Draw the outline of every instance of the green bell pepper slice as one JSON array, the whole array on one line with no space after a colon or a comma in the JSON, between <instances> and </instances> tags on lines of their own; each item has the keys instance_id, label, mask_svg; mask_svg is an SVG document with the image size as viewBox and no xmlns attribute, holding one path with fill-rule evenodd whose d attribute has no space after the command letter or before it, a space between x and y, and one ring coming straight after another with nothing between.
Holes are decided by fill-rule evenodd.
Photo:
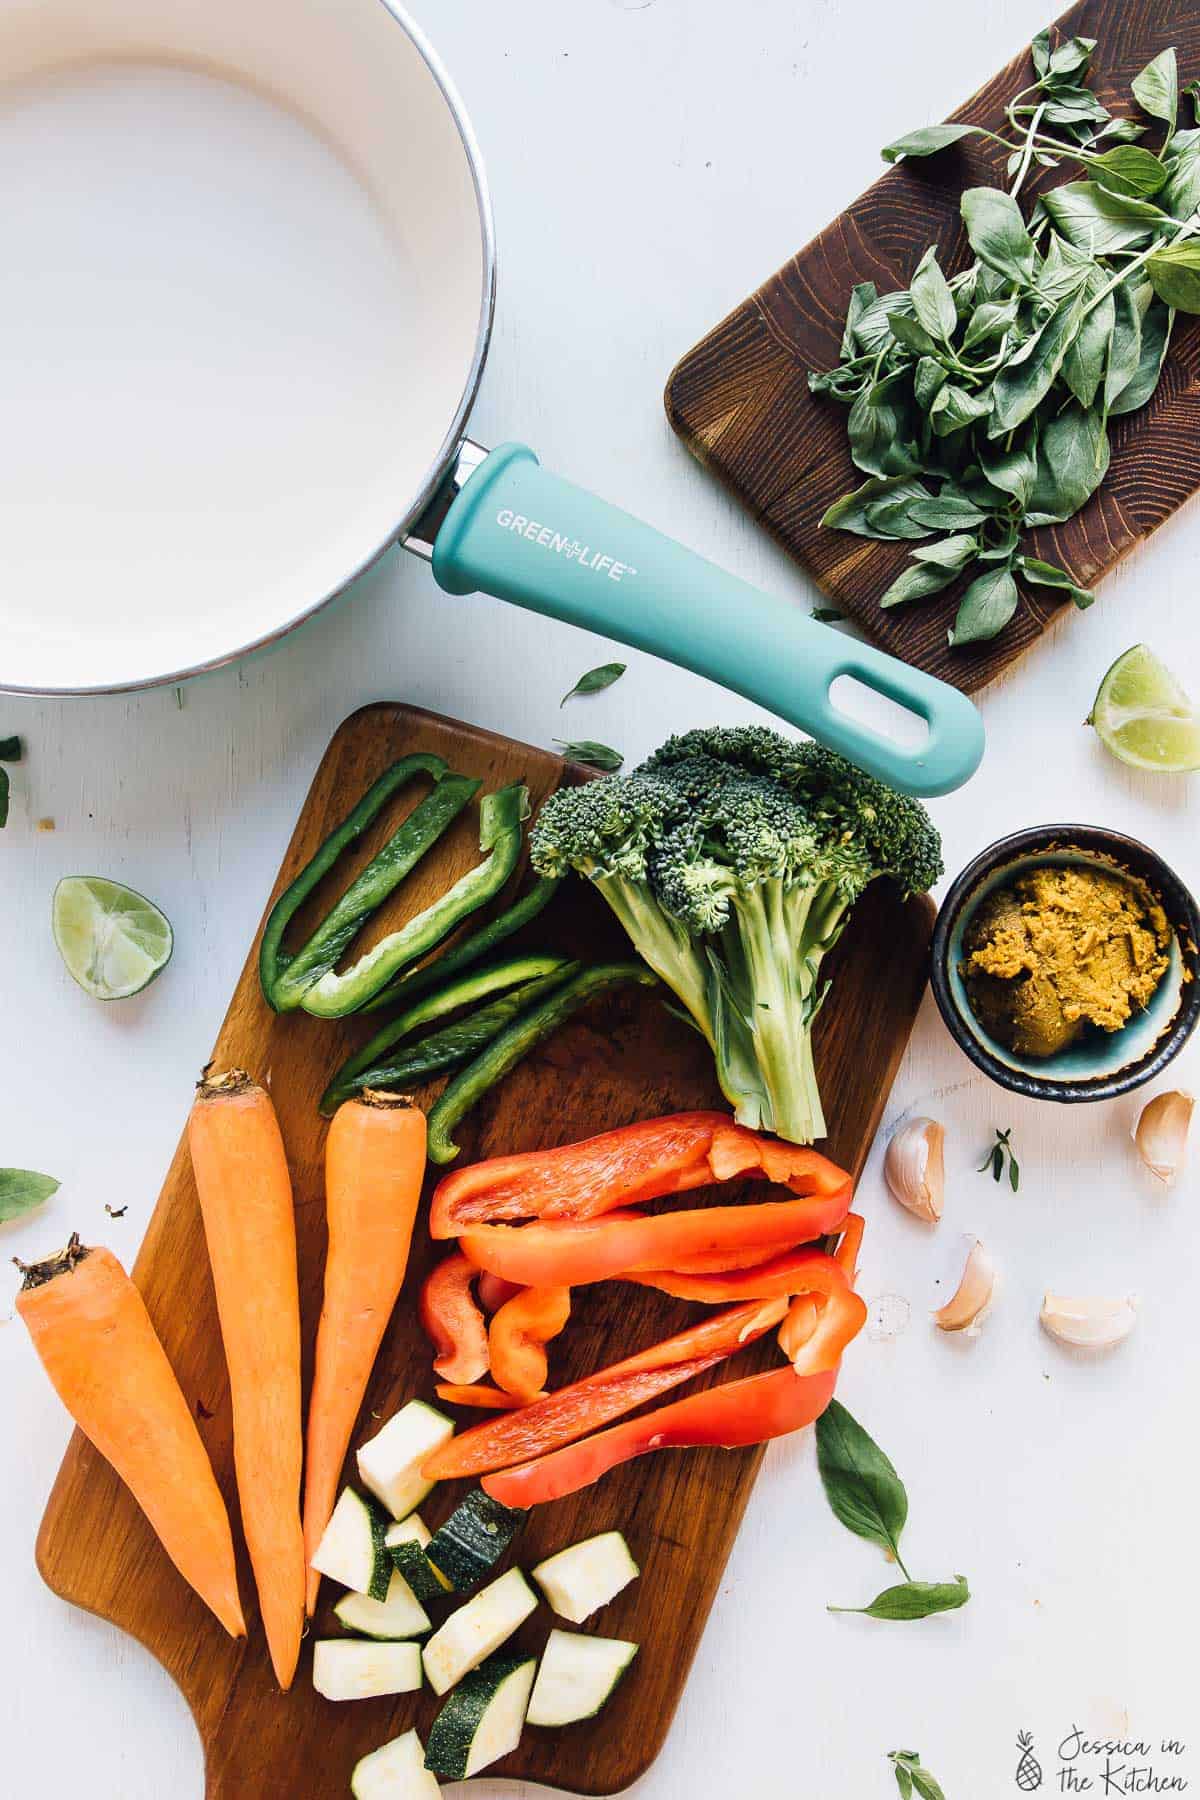
<instances>
[{"instance_id":1,"label":"green bell pepper slice","mask_svg":"<svg viewBox=\"0 0 1200 1800\"><path fill-rule=\"evenodd\" d=\"M533 980L526 981L449 1026L392 1055L381 1051L381 1060L350 1075L343 1068L321 1098L320 1111L330 1117L342 1101L365 1089L389 1089L409 1085L465 1064L537 1002L567 982L580 968L579 962L554 959L555 967Z\"/></svg>"},{"instance_id":2,"label":"green bell pepper slice","mask_svg":"<svg viewBox=\"0 0 1200 1800\"><path fill-rule=\"evenodd\" d=\"M512 874L520 857L524 822L530 811L528 789L516 782L483 798L480 805L480 848L486 857L429 907L383 939L341 975L332 967L337 958L322 958L320 977L306 987L299 1001L304 1010L317 1017L339 1018L359 1009L390 983L397 972L430 952L469 916L499 893ZM446 776L423 806L434 803L441 788L460 778Z\"/></svg>"},{"instance_id":3,"label":"green bell pepper slice","mask_svg":"<svg viewBox=\"0 0 1200 1800\"><path fill-rule=\"evenodd\" d=\"M499 1083L522 1059L586 1002L628 983L652 988L659 985L659 978L643 963L619 963L591 966L559 986L541 1004L519 1016L450 1081L428 1115L427 1153L431 1161L442 1165L456 1159L460 1149L450 1136L462 1119L492 1087Z\"/></svg>"},{"instance_id":4,"label":"green bell pepper slice","mask_svg":"<svg viewBox=\"0 0 1200 1800\"><path fill-rule=\"evenodd\" d=\"M538 878L525 893L503 912L453 945L434 960L417 969L403 972L359 1009L364 1013L382 1010L391 1005L408 1003L475 963L541 913L562 881L562 876Z\"/></svg>"},{"instance_id":5,"label":"green bell pepper slice","mask_svg":"<svg viewBox=\"0 0 1200 1800\"><path fill-rule=\"evenodd\" d=\"M264 926L259 959L260 982L267 1002L278 1013L299 1007L307 989L332 969L357 932L479 790L480 782L452 773L441 756L417 752L399 760L381 775L277 900ZM421 773L433 777L434 789L392 835L383 848L355 880L299 951L284 951L282 938L292 918L346 849L364 833L393 795Z\"/></svg>"}]
</instances>

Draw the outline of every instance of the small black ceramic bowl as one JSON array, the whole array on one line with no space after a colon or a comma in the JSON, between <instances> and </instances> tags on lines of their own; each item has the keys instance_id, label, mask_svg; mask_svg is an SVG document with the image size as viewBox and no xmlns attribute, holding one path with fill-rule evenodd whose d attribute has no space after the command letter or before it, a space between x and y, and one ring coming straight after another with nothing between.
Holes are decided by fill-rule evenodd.
<instances>
[{"instance_id":1,"label":"small black ceramic bowl","mask_svg":"<svg viewBox=\"0 0 1200 1800\"><path fill-rule=\"evenodd\" d=\"M938 914L932 945L931 984L938 1007L952 1036L971 1060L998 1084L1028 1097L1066 1103L1105 1100L1130 1091L1159 1075L1183 1047L1200 1017L1200 913L1195 899L1167 864L1143 843L1102 827L1062 824L1030 828L998 840L978 855L955 880ZM1117 1032L1094 1031L1056 1055L1045 1058L1024 1058L990 1036L972 1012L960 971L964 933L978 905L992 890L1027 870L1044 865L1094 865L1132 878L1162 904L1174 935L1168 968L1149 1004Z\"/></svg>"}]
</instances>

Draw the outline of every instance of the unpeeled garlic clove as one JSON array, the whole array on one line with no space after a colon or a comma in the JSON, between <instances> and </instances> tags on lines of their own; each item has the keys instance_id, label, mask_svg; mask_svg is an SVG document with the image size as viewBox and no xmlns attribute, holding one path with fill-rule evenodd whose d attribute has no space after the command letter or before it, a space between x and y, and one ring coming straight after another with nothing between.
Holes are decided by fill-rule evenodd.
<instances>
[{"instance_id":1,"label":"unpeeled garlic clove","mask_svg":"<svg viewBox=\"0 0 1200 1800\"><path fill-rule=\"evenodd\" d=\"M898 1202L917 1217L927 1222L936 1223L942 1216L944 1192L944 1126L930 1118L918 1117L903 1123L894 1133L888 1145L884 1161L884 1174L888 1187Z\"/></svg>"},{"instance_id":2,"label":"unpeeled garlic clove","mask_svg":"<svg viewBox=\"0 0 1200 1800\"><path fill-rule=\"evenodd\" d=\"M1191 1094L1182 1090L1171 1090L1156 1095L1143 1108L1132 1135L1140 1157L1150 1171L1167 1186L1171 1184L1185 1161L1188 1135L1195 1101Z\"/></svg>"},{"instance_id":3,"label":"unpeeled garlic clove","mask_svg":"<svg viewBox=\"0 0 1200 1800\"><path fill-rule=\"evenodd\" d=\"M1062 1343L1089 1348L1109 1348L1123 1341L1135 1327L1138 1302L1136 1296L1067 1298L1045 1292L1040 1317L1043 1327Z\"/></svg>"},{"instance_id":4,"label":"unpeeled garlic clove","mask_svg":"<svg viewBox=\"0 0 1200 1800\"><path fill-rule=\"evenodd\" d=\"M970 1335L977 1334L990 1306L995 1291L996 1275L993 1261L981 1242L977 1238L969 1251L961 1280L955 1293L949 1302L933 1314L934 1322L940 1329L950 1332L966 1331Z\"/></svg>"}]
</instances>

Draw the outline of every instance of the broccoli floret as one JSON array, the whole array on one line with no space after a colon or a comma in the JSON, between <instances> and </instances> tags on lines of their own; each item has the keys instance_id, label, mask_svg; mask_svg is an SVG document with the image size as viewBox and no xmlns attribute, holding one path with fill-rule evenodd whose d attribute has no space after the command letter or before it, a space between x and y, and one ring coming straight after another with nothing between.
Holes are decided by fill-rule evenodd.
<instances>
[{"instance_id":1,"label":"broccoli floret","mask_svg":"<svg viewBox=\"0 0 1200 1800\"><path fill-rule=\"evenodd\" d=\"M927 890L941 873L940 840L924 809L817 744L792 742L764 727L697 730L671 739L634 772L560 792L545 805L532 837L533 866L544 875L573 868L596 882L643 957L675 991L714 1051L720 1083L740 1122L804 1144L825 1133L812 1057L811 1028L829 985L820 983L820 961L844 928L851 906L871 880L886 873L908 893Z\"/></svg>"}]
</instances>

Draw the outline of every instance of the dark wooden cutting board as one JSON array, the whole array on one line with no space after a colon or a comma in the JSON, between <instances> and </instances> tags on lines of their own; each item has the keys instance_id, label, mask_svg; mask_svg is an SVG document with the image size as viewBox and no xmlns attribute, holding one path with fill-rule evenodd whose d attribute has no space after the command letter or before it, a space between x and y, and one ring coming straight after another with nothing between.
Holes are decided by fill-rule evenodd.
<instances>
[{"instance_id":1,"label":"dark wooden cutting board","mask_svg":"<svg viewBox=\"0 0 1200 1800\"><path fill-rule=\"evenodd\" d=\"M871 280L883 291L906 287L924 249L936 242L951 272L970 260L958 204L965 187L1006 182L1001 148L973 137L937 157L892 169L681 359L668 381L665 399L670 422L696 457L719 477L817 581L824 592L887 650L971 692L1022 654L1060 609L1051 589L1034 589L997 641L952 651L945 640L962 583L931 600L882 612L876 602L906 561L911 546L879 543L819 527L829 503L865 479L848 456L845 407L809 394L806 372L836 366L847 299L854 283ZM1029 533L1033 554L1060 563L1082 586L1091 586L1200 488L1200 319L1179 316L1158 392L1146 408L1113 421L1110 473L1086 508L1066 524ZM1192 0L1083 0L1058 21L1062 34L1097 38L1092 84L1111 111L1129 112L1129 80L1164 46L1177 46L1182 82L1200 75L1200 7ZM1005 103L1034 78L1026 49L952 117L998 130ZM1053 186L1080 173L1068 167L1041 177ZM928 122L916 116L902 123L907 130Z\"/></svg>"},{"instance_id":2,"label":"dark wooden cutting board","mask_svg":"<svg viewBox=\"0 0 1200 1800\"><path fill-rule=\"evenodd\" d=\"M37 1544L38 1569L55 1593L118 1624L148 1647L181 1686L204 1740L208 1800L335 1800L347 1794L354 1761L415 1721L424 1737L438 1704L431 1694L334 1706L313 1693L307 1651L290 1694L280 1695L271 1674L241 1539L238 1563L250 1637L231 1642L171 1567L126 1489L80 1433L75 1433L51 1495ZM552 1551L600 1529L622 1528L642 1569L641 1579L589 1622L588 1629L638 1639L643 1651L601 1719L560 1732L528 1729L518 1750L492 1771L593 1795L626 1788L660 1751L760 1462L761 1452L698 1451L645 1458L530 1518L509 1557L527 1568ZM580 1015L516 1071L460 1131L465 1159L564 1142L666 1111L721 1104L701 1039L641 991L619 996ZM829 1153L857 1174L864 1162L924 987L933 906L926 898L905 903L882 881L862 898L836 957L834 993L819 1019L819 1065L831 1126ZM324 1256L321 1091L342 1057L366 1035L366 1022L329 1025L298 1013L276 1017L260 996L254 946L212 1054L216 1066L244 1065L271 1086L294 1176L305 1342L309 1356L319 1308ZM493 787L524 777L536 805L564 780L583 777L552 754L403 706L379 703L354 714L338 731L313 780L275 889L280 892L376 775L404 752L430 749ZM190 1161L180 1143L133 1272L187 1395L236 1520L228 1388ZM551 1374L557 1385L680 1329L697 1310L647 1290L610 1283L584 1290ZM446 1253L417 1226L408 1278L368 1393L355 1444L411 1396L432 1397L430 1353L414 1314L414 1294L434 1260ZM629 952L604 903L581 882L570 881L526 938L593 957ZM379 932L424 906L479 858L471 808L400 889ZM420 1510L435 1525L467 1487L438 1489ZM552 1619L543 1605L516 1641L539 1650ZM324 1582L315 1634L334 1634L332 1583ZM396 816L361 846L365 860ZM191 1095L180 1094L181 1123Z\"/></svg>"}]
</instances>

